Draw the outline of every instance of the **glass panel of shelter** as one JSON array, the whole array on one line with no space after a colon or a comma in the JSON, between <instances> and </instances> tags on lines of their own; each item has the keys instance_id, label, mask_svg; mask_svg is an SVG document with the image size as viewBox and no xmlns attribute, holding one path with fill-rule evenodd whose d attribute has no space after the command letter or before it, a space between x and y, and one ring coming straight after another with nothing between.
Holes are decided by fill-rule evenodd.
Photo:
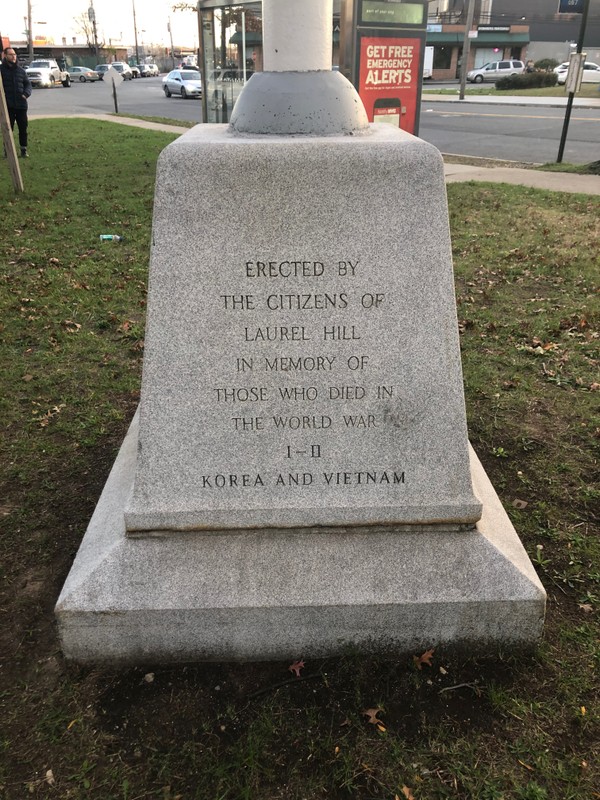
<instances>
[{"instance_id":1,"label":"glass panel of shelter","mask_svg":"<svg viewBox=\"0 0 600 800\"><path fill-rule=\"evenodd\" d=\"M234 104L244 85L253 73L262 69L262 4L256 0L226 3L209 0L199 0L198 6L201 41L200 49L203 92L203 121L211 123L229 123Z\"/></svg>"}]
</instances>

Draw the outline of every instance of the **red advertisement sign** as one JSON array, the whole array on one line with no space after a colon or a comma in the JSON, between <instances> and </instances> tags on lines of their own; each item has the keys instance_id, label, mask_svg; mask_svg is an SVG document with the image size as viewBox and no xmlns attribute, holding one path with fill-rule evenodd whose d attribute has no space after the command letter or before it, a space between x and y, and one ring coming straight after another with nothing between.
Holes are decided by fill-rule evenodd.
<instances>
[{"instance_id":1,"label":"red advertisement sign","mask_svg":"<svg viewBox=\"0 0 600 800\"><path fill-rule=\"evenodd\" d=\"M419 68L421 60L421 40L417 38L361 37L359 81L359 94L363 102L370 122L393 124L410 133L415 133L419 92Z\"/></svg>"}]
</instances>

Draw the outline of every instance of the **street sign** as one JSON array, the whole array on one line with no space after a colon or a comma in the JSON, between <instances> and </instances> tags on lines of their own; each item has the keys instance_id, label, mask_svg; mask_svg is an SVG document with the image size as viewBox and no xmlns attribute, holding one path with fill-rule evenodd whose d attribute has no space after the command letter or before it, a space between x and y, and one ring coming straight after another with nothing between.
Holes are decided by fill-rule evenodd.
<instances>
[{"instance_id":1,"label":"street sign","mask_svg":"<svg viewBox=\"0 0 600 800\"><path fill-rule=\"evenodd\" d=\"M569 66L565 86L566 91L570 93L575 93L579 91L582 77L584 64L588 53L573 53L570 55Z\"/></svg>"},{"instance_id":2,"label":"street sign","mask_svg":"<svg viewBox=\"0 0 600 800\"><path fill-rule=\"evenodd\" d=\"M119 86L123 81L123 75L114 68L110 67L105 73L103 81L104 85L108 87L112 92L112 84Z\"/></svg>"},{"instance_id":3,"label":"street sign","mask_svg":"<svg viewBox=\"0 0 600 800\"><path fill-rule=\"evenodd\" d=\"M558 13L579 14L583 13L585 2L585 0L559 0L559 6Z\"/></svg>"}]
</instances>

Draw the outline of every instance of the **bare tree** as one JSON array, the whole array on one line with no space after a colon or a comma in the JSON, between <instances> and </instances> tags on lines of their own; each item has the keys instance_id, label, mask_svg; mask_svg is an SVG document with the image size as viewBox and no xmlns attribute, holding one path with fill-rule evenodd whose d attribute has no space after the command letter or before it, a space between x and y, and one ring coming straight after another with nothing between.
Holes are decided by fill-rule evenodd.
<instances>
[{"instance_id":1,"label":"bare tree","mask_svg":"<svg viewBox=\"0 0 600 800\"><path fill-rule=\"evenodd\" d=\"M90 20L87 13L83 13L74 19L77 26L76 30L85 36L90 53L96 53L96 46L94 38L94 29L93 24ZM104 42L98 42L97 46L99 51L104 48Z\"/></svg>"}]
</instances>

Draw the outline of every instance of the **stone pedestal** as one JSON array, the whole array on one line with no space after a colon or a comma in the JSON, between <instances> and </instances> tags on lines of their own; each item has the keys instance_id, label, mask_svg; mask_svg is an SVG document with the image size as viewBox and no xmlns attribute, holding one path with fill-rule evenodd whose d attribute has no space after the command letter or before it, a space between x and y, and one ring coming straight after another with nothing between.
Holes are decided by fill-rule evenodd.
<instances>
[{"instance_id":1,"label":"stone pedestal","mask_svg":"<svg viewBox=\"0 0 600 800\"><path fill-rule=\"evenodd\" d=\"M545 594L514 530L467 442L442 158L433 147L386 124L347 136L245 135L217 126L198 126L168 147L158 161L145 358L139 427L134 420L56 608L65 656L80 662L116 662L260 659L331 655L351 644L368 646L370 651L397 651L452 642L531 643L541 634Z\"/></svg>"},{"instance_id":2,"label":"stone pedestal","mask_svg":"<svg viewBox=\"0 0 600 800\"><path fill-rule=\"evenodd\" d=\"M135 468L138 428L136 416L106 485L56 609L63 650L68 659L81 663L135 664L230 660L259 660L325 657L344 652L350 645L376 652L397 654L445 644L488 646L532 645L542 633L545 593L513 528L473 451L471 455L474 490L483 504L483 516L473 531L449 531L437 525L414 530L390 527L307 529L290 534L289 530L232 530L221 533L172 533L143 539L126 536L122 509L130 492Z\"/></svg>"},{"instance_id":3,"label":"stone pedestal","mask_svg":"<svg viewBox=\"0 0 600 800\"><path fill-rule=\"evenodd\" d=\"M480 504L473 496L469 472L467 438L442 161L435 148L387 125L357 137L238 136L219 126L199 126L165 151L160 160L156 194L141 412L140 445L133 496L125 511L128 531L355 525L440 523L472 526L480 516Z\"/></svg>"}]
</instances>

